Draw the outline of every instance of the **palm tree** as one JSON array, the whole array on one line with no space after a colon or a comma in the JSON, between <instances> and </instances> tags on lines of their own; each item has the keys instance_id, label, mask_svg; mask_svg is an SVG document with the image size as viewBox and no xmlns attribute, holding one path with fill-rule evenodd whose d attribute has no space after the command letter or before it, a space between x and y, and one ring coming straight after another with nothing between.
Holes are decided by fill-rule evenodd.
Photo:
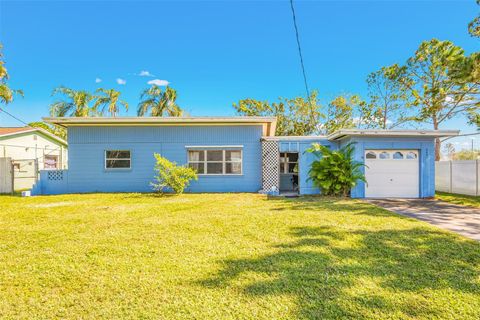
<instances>
[{"instance_id":1,"label":"palm tree","mask_svg":"<svg viewBox=\"0 0 480 320\"><path fill-rule=\"evenodd\" d=\"M66 99L55 101L50 107L50 114L53 116L62 117L66 116L81 117L85 117L95 115L95 110L88 105L95 99L95 96L86 91L82 90L75 90L61 86L54 89L52 93L52 96L59 94L62 94Z\"/></svg>"},{"instance_id":2,"label":"palm tree","mask_svg":"<svg viewBox=\"0 0 480 320\"><path fill-rule=\"evenodd\" d=\"M128 111L128 102L119 99L121 93L113 89L106 89L100 88L95 91L97 93L101 93L102 95L96 97L96 101L93 108L96 112L98 107L102 105L102 108L99 113L102 115L107 107L109 113L114 117L118 115L120 107L121 105Z\"/></svg>"},{"instance_id":3,"label":"palm tree","mask_svg":"<svg viewBox=\"0 0 480 320\"><path fill-rule=\"evenodd\" d=\"M150 115L158 117L166 115L174 117L183 115L182 109L176 104L177 93L175 89L168 87L167 86L164 92L160 87L156 85L152 85L151 87L144 90L139 98L143 100L139 103L137 112L138 116L144 116L150 109Z\"/></svg>"},{"instance_id":4,"label":"palm tree","mask_svg":"<svg viewBox=\"0 0 480 320\"><path fill-rule=\"evenodd\" d=\"M8 104L13 101L13 96L16 94L21 95L23 98L23 92L22 90L18 90L12 89L7 85L7 81L9 77L8 74L7 70L5 66L5 62L3 60L3 55L1 51L3 47L0 43L0 103L7 105Z\"/></svg>"}]
</instances>

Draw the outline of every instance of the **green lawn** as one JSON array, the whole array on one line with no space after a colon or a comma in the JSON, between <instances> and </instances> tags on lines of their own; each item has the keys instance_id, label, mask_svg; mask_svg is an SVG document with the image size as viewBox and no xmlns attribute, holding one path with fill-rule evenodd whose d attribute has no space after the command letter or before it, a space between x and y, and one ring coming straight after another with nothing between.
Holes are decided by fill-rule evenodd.
<instances>
[{"instance_id":1,"label":"green lawn","mask_svg":"<svg viewBox=\"0 0 480 320\"><path fill-rule=\"evenodd\" d=\"M432 227L425 223L397 215L359 201L318 198L272 199L257 194L200 194L162 197L146 194L92 194L24 198L7 196L0 197L0 318L49 319L108 319L131 318L154 319L444 319L480 319L480 243Z\"/></svg>"},{"instance_id":2,"label":"green lawn","mask_svg":"<svg viewBox=\"0 0 480 320\"><path fill-rule=\"evenodd\" d=\"M479 207L480 207L480 197L478 196L472 196L456 194L437 192L436 194L436 198L445 201L457 204L470 206Z\"/></svg>"}]
</instances>

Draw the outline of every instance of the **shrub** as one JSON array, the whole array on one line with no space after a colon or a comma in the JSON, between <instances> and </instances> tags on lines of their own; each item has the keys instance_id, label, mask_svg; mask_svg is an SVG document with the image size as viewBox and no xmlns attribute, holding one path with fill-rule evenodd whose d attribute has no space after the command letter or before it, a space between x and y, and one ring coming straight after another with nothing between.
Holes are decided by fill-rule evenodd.
<instances>
[{"instance_id":1,"label":"shrub","mask_svg":"<svg viewBox=\"0 0 480 320\"><path fill-rule=\"evenodd\" d=\"M152 182L151 185L153 189L159 192L163 192L167 190L179 194L183 193L184 189L188 186L191 180L198 180L195 170L189 167L185 166L180 166L175 163L170 161L163 157L159 154L155 153L156 163L154 169L156 171L155 182Z\"/></svg>"},{"instance_id":2,"label":"shrub","mask_svg":"<svg viewBox=\"0 0 480 320\"><path fill-rule=\"evenodd\" d=\"M347 196L350 194L350 190L356 185L359 180L366 182L365 178L360 169L364 164L353 160L354 147L353 144L349 144L337 150L332 150L315 142L307 151L314 154L318 159L313 162L309 172L309 176L308 180L312 180L315 186L319 187L324 195Z\"/></svg>"}]
</instances>

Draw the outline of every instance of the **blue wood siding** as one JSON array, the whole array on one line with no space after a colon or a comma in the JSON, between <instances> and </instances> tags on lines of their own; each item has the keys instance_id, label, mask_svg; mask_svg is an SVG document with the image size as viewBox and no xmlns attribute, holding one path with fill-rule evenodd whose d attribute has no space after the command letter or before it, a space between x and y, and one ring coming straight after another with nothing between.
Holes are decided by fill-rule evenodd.
<instances>
[{"instance_id":1,"label":"blue wood siding","mask_svg":"<svg viewBox=\"0 0 480 320\"><path fill-rule=\"evenodd\" d=\"M242 175L200 175L198 181L193 181L186 192L258 192L261 188L262 167L261 145L262 125L239 125L237 126L120 126L104 127L98 126L70 127L68 136L69 150L69 169L65 172L63 181L49 182L43 175L33 192L47 194L67 192L71 193L84 192L150 192L154 174L154 153L159 153L170 160L182 165L187 163L187 146L224 146L241 145L243 153ZM316 160L316 156L305 151L314 143L319 143L335 149L350 142L355 142L354 160L364 162L364 149L415 149L419 151L420 179L420 197L433 197L435 192L434 139L422 137L410 138L378 137L356 137L344 139L340 141L329 141L324 138L294 138L278 137L280 152L299 152L299 191L301 195L316 194L320 192L308 178L312 162ZM131 150L131 170L105 170L104 165L104 150ZM365 198L365 186L363 182L359 182L350 195L354 198Z\"/></svg>"},{"instance_id":2,"label":"blue wood siding","mask_svg":"<svg viewBox=\"0 0 480 320\"><path fill-rule=\"evenodd\" d=\"M326 139L304 139L294 140L290 139L283 141L281 137L279 137L279 146L280 152L299 152L299 192L301 195L318 194L320 193L319 189L313 185L312 181L308 179L309 175L309 171L311 167L312 162L316 159L315 155L307 152L306 151L313 143L317 143L328 146L332 148L337 148L337 144Z\"/></svg>"},{"instance_id":3,"label":"blue wood siding","mask_svg":"<svg viewBox=\"0 0 480 320\"><path fill-rule=\"evenodd\" d=\"M352 138L344 139L338 142L325 140L301 140L295 141L291 140L279 142L281 152L299 152L299 174L300 194L304 195L311 194L319 194L320 190L313 185L312 181L308 181L308 173L311 167L312 162L317 159L314 155L305 151L313 142L329 146L333 149L343 146L350 142L355 142L355 152L354 159L363 163L364 161L364 149L412 149L419 150L420 157L419 161L420 169L420 197L433 197L435 192L434 182L435 177L434 154L434 139L421 137L409 138L401 138L391 137L387 138L379 137L354 137ZM365 198L365 183L359 182L356 187L352 189L351 196L354 198Z\"/></svg>"},{"instance_id":4,"label":"blue wood siding","mask_svg":"<svg viewBox=\"0 0 480 320\"><path fill-rule=\"evenodd\" d=\"M187 146L201 145L206 146L243 145L243 174L236 176L223 175L215 176L199 176L199 181L194 181L186 191L191 192L256 192L261 189L261 143L262 129L261 125L255 126L150 126L135 127L129 126L119 127L71 127L68 134L69 150L68 192L72 193L81 192L147 192L151 191L150 183L153 179L154 173L153 169L155 161L153 155L156 151L170 160L182 165L187 163ZM104 150L131 150L131 169L125 170L104 170Z\"/></svg>"}]
</instances>

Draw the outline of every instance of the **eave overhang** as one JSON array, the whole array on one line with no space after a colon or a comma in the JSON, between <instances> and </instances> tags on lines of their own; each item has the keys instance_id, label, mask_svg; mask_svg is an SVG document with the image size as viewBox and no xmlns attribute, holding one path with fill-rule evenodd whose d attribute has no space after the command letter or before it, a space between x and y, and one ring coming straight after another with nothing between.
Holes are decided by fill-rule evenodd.
<instances>
[{"instance_id":1,"label":"eave overhang","mask_svg":"<svg viewBox=\"0 0 480 320\"><path fill-rule=\"evenodd\" d=\"M217 125L215 126L256 125L263 125L263 136L274 136L276 127L276 117L45 117L42 121L64 127L85 126L203 126L207 125L210 126Z\"/></svg>"}]
</instances>

